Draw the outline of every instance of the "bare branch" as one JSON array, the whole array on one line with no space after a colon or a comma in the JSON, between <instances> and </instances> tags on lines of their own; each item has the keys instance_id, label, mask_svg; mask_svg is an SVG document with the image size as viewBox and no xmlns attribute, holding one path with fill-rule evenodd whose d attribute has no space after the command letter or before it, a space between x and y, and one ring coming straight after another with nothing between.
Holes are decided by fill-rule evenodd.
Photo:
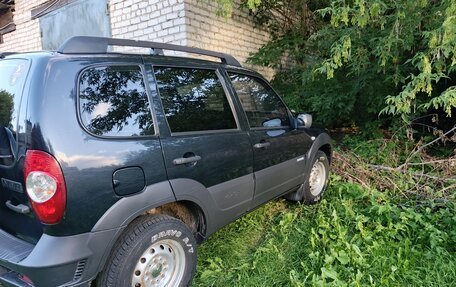
<instances>
[{"instance_id":1,"label":"bare branch","mask_svg":"<svg viewBox=\"0 0 456 287\"><path fill-rule=\"evenodd\" d=\"M410 160L420 153L427 147L441 140L442 140L451 133L456 131L456 124L454 127L445 133L441 135L437 138L421 146L407 158L405 163L398 167L398 169L404 169L408 164Z\"/></svg>"},{"instance_id":2,"label":"bare branch","mask_svg":"<svg viewBox=\"0 0 456 287\"><path fill-rule=\"evenodd\" d=\"M451 164L452 162L456 162L456 158L451 158L447 159L435 160L423 162L417 163L408 163L409 166L413 166L428 165L439 163L447 163Z\"/></svg>"},{"instance_id":3,"label":"bare branch","mask_svg":"<svg viewBox=\"0 0 456 287\"><path fill-rule=\"evenodd\" d=\"M423 172L421 173L410 173L411 176L419 178L420 177L425 177L434 180L444 182L456 181L456 177L450 178L444 178L430 175ZM395 168L387 166L378 165L374 165L368 164L367 166L372 169L375 170L382 170L386 171L399 172L405 174L407 170L404 170L400 167Z\"/></svg>"}]
</instances>

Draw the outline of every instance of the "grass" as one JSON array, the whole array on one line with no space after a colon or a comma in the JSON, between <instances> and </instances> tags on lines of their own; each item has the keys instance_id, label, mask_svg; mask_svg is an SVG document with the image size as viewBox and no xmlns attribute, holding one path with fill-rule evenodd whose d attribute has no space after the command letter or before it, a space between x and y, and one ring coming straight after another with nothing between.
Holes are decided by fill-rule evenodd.
<instances>
[{"instance_id":1,"label":"grass","mask_svg":"<svg viewBox=\"0 0 456 287\"><path fill-rule=\"evenodd\" d=\"M219 231L200 247L197 271L193 286L376 286L456 286L456 206L454 200L437 203L431 200L422 200L414 202L409 198L365 188L357 184L348 182L334 174L328 189L323 200L318 205L310 206L290 203L283 200L276 200L257 210Z\"/></svg>"}]
</instances>

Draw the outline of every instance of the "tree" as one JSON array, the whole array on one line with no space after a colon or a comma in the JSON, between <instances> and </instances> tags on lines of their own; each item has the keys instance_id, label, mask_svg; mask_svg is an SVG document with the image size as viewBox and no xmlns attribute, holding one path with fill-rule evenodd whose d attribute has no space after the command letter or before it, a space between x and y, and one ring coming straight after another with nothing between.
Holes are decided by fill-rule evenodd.
<instances>
[{"instance_id":1,"label":"tree","mask_svg":"<svg viewBox=\"0 0 456 287\"><path fill-rule=\"evenodd\" d=\"M12 119L13 104L13 100L12 95L4 90L0 90L0 127L9 127L10 124Z\"/></svg>"},{"instance_id":2,"label":"tree","mask_svg":"<svg viewBox=\"0 0 456 287\"><path fill-rule=\"evenodd\" d=\"M400 116L407 121L412 117L437 109L450 118L456 105L456 1L408 0L401 1L385 0L339 0L323 1L301 0L261 0L257 1L242 1L243 5L249 8L259 24L266 25L272 30L273 39L250 58L253 63L275 67L280 67L283 57L288 57L294 64L284 72L278 73L274 82L285 94L285 98L296 108L314 112L321 120L338 125L362 124L377 120L379 114ZM227 0L218 0L226 11L227 2L234 3ZM284 27L281 30L273 27ZM383 121L390 119L384 116Z\"/></svg>"}]
</instances>

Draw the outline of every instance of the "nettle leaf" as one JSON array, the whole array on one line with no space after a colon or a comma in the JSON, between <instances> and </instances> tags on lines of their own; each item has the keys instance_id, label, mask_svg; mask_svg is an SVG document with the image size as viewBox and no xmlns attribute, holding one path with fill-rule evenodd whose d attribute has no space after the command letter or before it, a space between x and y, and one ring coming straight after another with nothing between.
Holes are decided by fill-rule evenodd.
<instances>
[{"instance_id":1,"label":"nettle leaf","mask_svg":"<svg viewBox=\"0 0 456 287\"><path fill-rule=\"evenodd\" d=\"M339 251L337 258L340 263L344 265L348 264L350 261L350 259L347 253L343 250Z\"/></svg>"},{"instance_id":2,"label":"nettle leaf","mask_svg":"<svg viewBox=\"0 0 456 287\"><path fill-rule=\"evenodd\" d=\"M329 269L324 267L322 267L321 270L321 276L324 278L329 278L335 280L339 279L338 278L338 274L337 271L334 270L329 267Z\"/></svg>"}]
</instances>

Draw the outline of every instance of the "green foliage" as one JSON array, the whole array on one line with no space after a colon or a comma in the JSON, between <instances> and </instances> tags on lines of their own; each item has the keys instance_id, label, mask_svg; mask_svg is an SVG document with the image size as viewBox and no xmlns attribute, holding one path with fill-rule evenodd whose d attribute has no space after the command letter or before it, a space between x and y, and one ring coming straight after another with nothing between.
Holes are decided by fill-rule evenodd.
<instances>
[{"instance_id":1,"label":"green foliage","mask_svg":"<svg viewBox=\"0 0 456 287\"><path fill-rule=\"evenodd\" d=\"M305 0L263 0L255 3L253 12L259 24L269 27L273 34L273 39L250 58L252 63L284 69L277 76L275 83L293 106L302 110L313 112L327 124L348 126L353 125L362 126L366 123L378 121L378 114L399 116L405 121L436 109L450 118L456 105L456 0L433 1L425 0L406 0L402 1L384 0L337 0L327 1ZM283 57L294 62L291 66L283 66ZM381 117L382 124L390 124L389 118ZM234 1L222 0L226 4Z\"/></svg>"},{"instance_id":2,"label":"green foliage","mask_svg":"<svg viewBox=\"0 0 456 287\"><path fill-rule=\"evenodd\" d=\"M217 0L218 8L217 14L221 16L223 16L228 17L232 12L235 0ZM255 9L261 4L262 0L246 0L242 3L245 5L250 9L254 10Z\"/></svg>"},{"instance_id":3,"label":"green foliage","mask_svg":"<svg viewBox=\"0 0 456 287\"><path fill-rule=\"evenodd\" d=\"M0 90L0 126L8 127L11 121L12 112L13 106L13 100L12 95L7 92L3 90Z\"/></svg>"},{"instance_id":4,"label":"green foliage","mask_svg":"<svg viewBox=\"0 0 456 287\"><path fill-rule=\"evenodd\" d=\"M441 187L430 185L425 187L431 191L427 194L422 193L411 193L422 180L400 173L389 173L384 180L376 181L367 174L353 173L352 169L363 170L359 165L373 164L395 166L401 164L409 154L415 150L416 145L399 137L395 141L379 139L368 141L358 136L345 136L342 145L348 152L336 148L332 165L330 184L321 202L312 206L289 203L283 200L275 200L220 230L200 247L197 273L193 286L291 286L295 287L312 286L456 286L456 189L447 189L445 193L440 193ZM360 178L368 185L358 184L345 178L347 171L352 176ZM344 158L352 157L359 160L347 164ZM392 188L386 187L385 182L390 182ZM381 171L371 171L376 175ZM448 184L456 184L454 179Z\"/></svg>"},{"instance_id":5,"label":"green foliage","mask_svg":"<svg viewBox=\"0 0 456 287\"><path fill-rule=\"evenodd\" d=\"M330 78L334 77L335 71L343 67L344 72L355 75L370 74L377 75L378 80L372 79L377 82L381 81L385 83L386 89L380 89L386 97L387 106L380 111L387 114L402 115L406 120L408 115L429 110L430 108L443 109L447 115L451 117L451 109L456 106L456 96L453 76L456 63L456 2L451 0L447 1L364 1L332 1L331 6L325 8L318 11L321 16L330 16L330 24L319 32L328 33L339 35L339 39L331 44L330 54L316 70ZM450 79L444 83L438 83Z\"/></svg>"},{"instance_id":6,"label":"green foliage","mask_svg":"<svg viewBox=\"0 0 456 287\"><path fill-rule=\"evenodd\" d=\"M344 182L337 176L333 176L325 198L319 205L310 206L287 204L283 201L274 201L217 233L207 242L201 246L198 273L193 286L410 286L453 286L456 282L456 206L453 202L437 205L431 200L414 204L397 196L393 196L373 190L367 190L356 184Z\"/></svg>"},{"instance_id":7,"label":"green foliage","mask_svg":"<svg viewBox=\"0 0 456 287\"><path fill-rule=\"evenodd\" d=\"M378 78L370 78L369 84L377 84L380 89L376 92L369 92L363 96L373 96L380 99L386 98L386 105L381 112L385 114L400 115L407 120L409 115L427 111L431 108L443 108L447 115L451 117L451 109L456 106L456 99L454 91L454 73L456 54L456 20L455 16L456 2L452 1L375 1L332 1L331 6L318 11L320 15L330 17L330 24L318 33L339 35L339 39L331 44L330 54L315 71L326 74L327 78L332 78L335 72L342 68L341 72L356 76L351 82L356 82L361 75L371 75ZM384 87L380 88L383 82Z\"/></svg>"}]
</instances>

